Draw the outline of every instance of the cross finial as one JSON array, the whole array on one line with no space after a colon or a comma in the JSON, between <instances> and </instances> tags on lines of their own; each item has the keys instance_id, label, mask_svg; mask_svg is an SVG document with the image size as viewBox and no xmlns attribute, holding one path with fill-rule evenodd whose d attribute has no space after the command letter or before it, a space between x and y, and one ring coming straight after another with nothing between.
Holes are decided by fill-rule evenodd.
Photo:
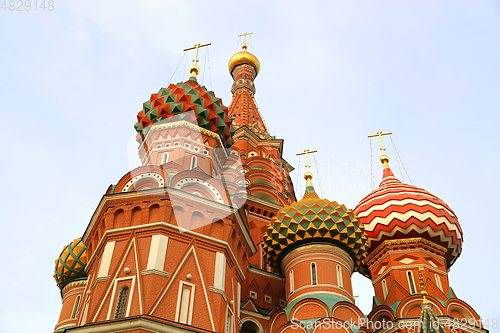
<instances>
[{"instance_id":1,"label":"cross finial","mask_svg":"<svg viewBox=\"0 0 500 333\"><path fill-rule=\"evenodd\" d=\"M378 131L377 134L367 136L369 137L369 138L377 136L379 136L381 146L380 150L381 150L383 155L385 155L385 148L383 147L382 136L385 135L389 135L393 133L391 132L383 133L380 131Z\"/></svg>"},{"instance_id":2,"label":"cross finial","mask_svg":"<svg viewBox=\"0 0 500 333\"><path fill-rule=\"evenodd\" d=\"M308 154L314 153L318 151L316 150L310 150L306 148L303 152L295 154L298 156L299 155L304 155L305 153L306 157L306 165L307 171L305 172L309 173L309 167L310 167L308 159Z\"/></svg>"},{"instance_id":3,"label":"cross finial","mask_svg":"<svg viewBox=\"0 0 500 333\"><path fill-rule=\"evenodd\" d=\"M252 33L248 33L246 32L240 35L237 36L240 37L244 36L244 42L242 48L245 49L247 48L246 41L247 34L248 35L254 34Z\"/></svg>"},{"instance_id":4,"label":"cross finial","mask_svg":"<svg viewBox=\"0 0 500 333\"><path fill-rule=\"evenodd\" d=\"M419 267L419 272L418 270L419 278L419 285L421 290L421 294L423 298L423 303L428 303L427 298L428 292L427 294L426 288L426 284L425 284L422 272L424 268L423 267Z\"/></svg>"},{"instance_id":5,"label":"cross finial","mask_svg":"<svg viewBox=\"0 0 500 333\"><path fill-rule=\"evenodd\" d=\"M199 62L198 57L198 49L201 47L203 47L211 45L211 43L203 44L198 43L193 47L192 47L184 49L184 51L195 49L195 57L193 60L193 64L190 68L190 74L194 75L195 77L199 72L199 67L197 66L197 62Z\"/></svg>"},{"instance_id":6,"label":"cross finial","mask_svg":"<svg viewBox=\"0 0 500 333\"><path fill-rule=\"evenodd\" d=\"M381 147L380 149L382 152L381 162L384 164L384 168L388 168L388 164L389 160L388 156L385 155L385 149L383 145L382 136L384 135L388 135L392 134L392 132L382 133L382 131L378 131L377 134L371 135L368 136L368 138L379 136Z\"/></svg>"}]
</instances>

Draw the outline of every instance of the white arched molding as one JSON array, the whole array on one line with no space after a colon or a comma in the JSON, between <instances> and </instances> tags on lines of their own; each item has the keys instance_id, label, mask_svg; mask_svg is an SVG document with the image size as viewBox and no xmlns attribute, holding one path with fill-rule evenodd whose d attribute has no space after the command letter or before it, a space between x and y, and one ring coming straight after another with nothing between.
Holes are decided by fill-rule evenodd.
<instances>
[{"instance_id":1,"label":"white arched molding","mask_svg":"<svg viewBox=\"0 0 500 333\"><path fill-rule=\"evenodd\" d=\"M220 193L213 185L206 181L202 179L194 177L187 177L189 178L184 178L180 180L175 184L174 188L182 190L182 188L188 185L192 185L197 184L204 187L210 191L211 194L212 192L213 197L212 199L220 203L224 202L221 194Z\"/></svg>"},{"instance_id":2,"label":"white arched molding","mask_svg":"<svg viewBox=\"0 0 500 333\"><path fill-rule=\"evenodd\" d=\"M122 192L126 192L130 191L130 189L136 188L140 183L151 180L157 181L156 182L158 186L156 187L164 187L164 181L163 177L159 174L150 172L151 173L145 173L134 176L131 180L126 183L122 190Z\"/></svg>"}]
</instances>

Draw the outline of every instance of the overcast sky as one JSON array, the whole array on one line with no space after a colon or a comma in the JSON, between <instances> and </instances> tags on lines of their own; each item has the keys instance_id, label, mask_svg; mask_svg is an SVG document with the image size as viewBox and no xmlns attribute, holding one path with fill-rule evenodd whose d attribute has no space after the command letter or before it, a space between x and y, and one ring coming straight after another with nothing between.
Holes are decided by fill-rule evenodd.
<instances>
[{"instance_id":1,"label":"overcast sky","mask_svg":"<svg viewBox=\"0 0 500 333\"><path fill-rule=\"evenodd\" d=\"M207 57L204 49L200 51L200 80L229 106L232 80L226 62L237 49L239 33L253 32L249 49L261 60L261 71L255 81L257 103L272 135L285 140L283 157L297 169L299 160L294 154L306 148L319 150L315 157L320 170L313 169L315 186L327 198L353 208L372 189L369 134L389 131L413 184L439 196L456 212L464 232L463 253L448 274L456 295L474 308L484 320L500 317L498 218L493 211L498 204L499 124L500 96L500 2L481 1L305 1L301 2L171 1L53 1L53 10L12 11L0 9L0 107L2 119L1 143L3 180L0 251L3 260L0 281L0 332L52 332L62 304L53 276L54 262L65 244L82 235L97 205L109 184L115 183L130 169L126 144L135 136L133 126L144 101L161 88L187 78L182 50L198 43L212 43ZM365 314L371 310L371 281L354 274L354 291ZM381 179L379 142L372 140L376 187ZM402 180L391 139L384 139L395 175ZM304 190L302 165L299 177L292 173L299 198Z\"/></svg>"}]
</instances>

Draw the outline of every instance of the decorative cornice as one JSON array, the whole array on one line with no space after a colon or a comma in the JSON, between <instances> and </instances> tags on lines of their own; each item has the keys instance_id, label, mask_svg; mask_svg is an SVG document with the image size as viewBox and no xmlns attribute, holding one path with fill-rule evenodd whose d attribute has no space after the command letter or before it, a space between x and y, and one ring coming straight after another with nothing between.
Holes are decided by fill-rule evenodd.
<instances>
[{"instance_id":1,"label":"decorative cornice","mask_svg":"<svg viewBox=\"0 0 500 333\"><path fill-rule=\"evenodd\" d=\"M87 278L84 279L73 281L69 283L64 286L61 292L61 294L64 294L68 289L79 286L85 286L87 282Z\"/></svg>"},{"instance_id":2,"label":"decorative cornice","mask_svg":"<svg viewBox=\"0 0 500 333\"><path fill-rule=\"evenodd\" d=\"M228 298L225 292L224 291L219 289L212 286L209 286L209 290L212 292L217 293L221 295L223 297L224 301L227 301Z\"/></svg>"},{"instance_id":3,"label":"decorative cornice","mask_svg":"<svg viewBox=\"0 0 500 333\"><path fill-rule=\"evenodd\" d=\"M154 274L166 277L170 277L171 273L165 272L155 269L147 269L149 270L145 270L141 271L141 275L145 275Z\"/></svg>"},{"instance_id":4,"label":"decorative cornice","mask_svg":"<svg viewBox=\"0 0 500 333\"><path fill-rule=\"evenodd\" d=\"M446 248L421 237L416 237L412 238L408 238L388 240L385 241L376 248L373 252L368 255L364 261L367 264L380 254L385 250L386 250L390 247L392 248L400 246L415 244L423 245L435 250L445 253L448 252Z\"/></svg>"},{"instance_id":5,"label":"decorative cornice","mask_svg":"<svg viewBox=\"0 0 500 333\"><path fill-rule=\"evenodd\" d=\"M166 123L157 123L152 125L142 143L140 144L139 149L142 149L144 145L149 139L153 132L159 130L175 128L181 127L185 127L195 131L199 131L200 133L216 139L221 147L225 147L224 146L220 137L218 134L210 130L206 129L184 120L180 120L182 121L178 121ZM227 151L226 154L227 157Z\"/></svg>"}]
</instances>

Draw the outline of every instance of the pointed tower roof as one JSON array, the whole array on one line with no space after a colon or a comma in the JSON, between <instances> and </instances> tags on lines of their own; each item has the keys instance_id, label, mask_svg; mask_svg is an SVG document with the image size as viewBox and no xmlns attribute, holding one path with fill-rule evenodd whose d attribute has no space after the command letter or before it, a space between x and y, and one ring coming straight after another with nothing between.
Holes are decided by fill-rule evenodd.
<instances>
[{"instance_id":1,"label":"pointed tower roof","mask_svg":"<svg viewBox=\"0 0 500 333\"><path fill-rule=\"evenodd\" d=\"M246 126L256 134L260 138L270 138L266 125L259 111L254 98L255 91L254 80L260 69L260 63L256 56L247 51L246 39L241 51L233 55L229 61L229 71L235 81L232 87L233 98L229 110L229 114L234 118L232 126L236 129Z\"/></svg>"},{"instance_id":2,"label":"pointed tower roof","mask_svg":"<svg viewBox=\"0 0 500 333\"><path fill-rule=\"evenodd\" d=\"M420 237L428 240L447 249L447 266L450 267L460 255L463 241L462 231L456 215L448 205L436 196L420 188L400 182L394 175L389 166L389 157L383 153L380 159L384 169L382 180L378 188L373 191L360 201L354 211L364 225L367 238L367 249L368 255L386 240L415 238ZM378 135L383 135L380 131Z\"/></svg>"}]
</instances>

